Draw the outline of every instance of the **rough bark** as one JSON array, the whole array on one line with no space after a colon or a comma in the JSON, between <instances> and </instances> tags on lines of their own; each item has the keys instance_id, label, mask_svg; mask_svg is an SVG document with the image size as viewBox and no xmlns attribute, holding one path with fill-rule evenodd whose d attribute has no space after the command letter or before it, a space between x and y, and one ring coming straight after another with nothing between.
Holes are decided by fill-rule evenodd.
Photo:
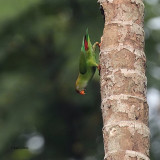
<instances>
[{"instance_id":1,"label":"rough bark","mask_svg":"<svg viewBox=\"0 0 160 160\"><path fill-rule=\"evenodd\" d=\"M105 17L105 24L102 39L101 38L100 56L101 74L100 72L101 94L102 101L101 106L104 126L103 129L105 160L149 160L149 139L148 116L148 106L146 100L146 90L147 80L145 74L145 69L146 59L144 51L144 31L143 27L144 11L144 5L142 0L97 0L103 6Z\"/></svg>"}]
</instances>

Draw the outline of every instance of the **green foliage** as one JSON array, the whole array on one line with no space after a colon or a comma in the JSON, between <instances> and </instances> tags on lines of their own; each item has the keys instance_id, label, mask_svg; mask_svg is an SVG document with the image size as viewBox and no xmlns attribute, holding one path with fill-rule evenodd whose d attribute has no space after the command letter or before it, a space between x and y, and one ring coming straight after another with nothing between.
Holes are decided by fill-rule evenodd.
<instances>
[{"instance_id":1,"label":"green foliage","mask_svg":"<svg viewBox=\"0 0 160 160\"><path fill-rule=\"evenodd\" d=\"M65 159L72 158L81 159L90 156L94 156L103 157L102 133L101 134L102 121L100 107L99 83L94 80L90 87L88 94L84 97L79 96L75 91L75 81L77 76L78 64L78 59L82 36L85 32L86 26L89 26L90 32L96 34L91 36L98 41L103 28L103 23L100 16L97 3L91 3L91 10L87 6L91 1L86 2L70 1L60 1L38 0L34 1L26 0L16 1L8 0L6 1L2 0L0 4L1 11L0 16L1 27L0 34L1 38L0 42L0 65L1 69L0 80L0 113L1 117L0 122L0 142L0 154L2 160L9 159L15 160L38 159L43 158L44 160L53 159ZM41 149L35 151L29 148L27 144L30 139L40 133L45 142ZM93 23L98 25L92 27ZM99 145L102 149L99 152ZM95 89L93 90L93 84Z\"/></svg>"},{"instance_id":2,"label":"green foliage","mask_svg":"<svg viewBox=\"0 0 160 160\"><path fill-rule=\"evenodd\" d=\"M81 41L87 27L88 27L92 41L99 41L103 31L104 22L99 10L99 5L96 1L88 0L1 0L0 3L0 59L0 140L0 154L1 160L35 160L37 159L50 160L54 159L59 160L68 160L72 158L78 160L94 160L103 159L102 121L100 105L99 80L98 73L88 88L88 94L82 97L75 92L75 81L77 77L78 69L78 60L81 45ZM159 65L159 53L155 50L155 46L159 43L159 30L154 31L149 30L149 35L146 41L146 48L147 58L149 59L148 68L149 86L156 85L157 88L160 87L158 80L153 77L149 71L153 62ZM34 146L30 148L25 148L31 138L39 136L42 138L31 144L36 144L41 148L34 150ZM151 18L157 15L148 3L145 23Z\"/></svg>"}]
</instances>

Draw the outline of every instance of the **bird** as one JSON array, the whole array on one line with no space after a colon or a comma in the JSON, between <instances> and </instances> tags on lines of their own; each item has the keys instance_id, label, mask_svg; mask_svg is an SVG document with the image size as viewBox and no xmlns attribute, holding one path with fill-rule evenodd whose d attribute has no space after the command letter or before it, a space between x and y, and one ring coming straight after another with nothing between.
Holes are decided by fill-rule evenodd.
<instances>
[{"instance_id":1,"label":"bird","mask_svg":"<svg viewBox=\"0 0 160 160\"><path fill-rule=\"evenodd\" d=\"M79 61L79 72L78 77L76 81L75 88L78 94L85 95L86 93L86 88L89 82L90 82L94 75L96 70L96 67L100 72L100 65L97 64L96 60L96 56L95 52L96 46L100 46L99 42L95 42L93 46L92 46L88 32L88 29L86 29L86 33L84 37L83 37L81 49Z\"/></svg>"}]
</instances>

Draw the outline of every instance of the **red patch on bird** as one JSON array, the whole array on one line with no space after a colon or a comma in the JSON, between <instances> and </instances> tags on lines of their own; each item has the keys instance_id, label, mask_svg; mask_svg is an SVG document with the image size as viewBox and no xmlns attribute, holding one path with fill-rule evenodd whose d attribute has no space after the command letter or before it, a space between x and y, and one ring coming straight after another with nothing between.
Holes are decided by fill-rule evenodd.
<instances>
[{"instance_id":1,"label":"red patch on bird","mask_svg":"<svg viewBox=\"0 0 160 160\"><path fill-rule=\"evenodd\" d=\"M87 51L88 49L88 43L86 39L86 35L84 39L85 50Z\"/></svg>"}]
</instances>

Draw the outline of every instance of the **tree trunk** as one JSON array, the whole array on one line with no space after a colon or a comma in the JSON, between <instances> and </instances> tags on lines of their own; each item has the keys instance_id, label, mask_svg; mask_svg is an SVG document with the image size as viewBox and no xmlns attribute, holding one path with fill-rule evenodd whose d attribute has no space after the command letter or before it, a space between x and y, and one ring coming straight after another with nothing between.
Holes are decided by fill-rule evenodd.
<instances>
[{"instance_id":1,"label":"tree trunk","mask_svg":"<svg viewBox=\"0 0 160 160\"><path fill-rule=\"evenodd\" d=\"M105 160L149 160L149 139L148 116L148 106L146 100L146 88L147 80L145 74L145 70L146 58L144 52L144 31L143 27L144 11L144 5L142 0L97 0L103 6L105 17L105 25L101 41L100 54L100 59L101 71L100 75L101 91L101 96L102 100L101 105L104 126L103 129Z\"/></svg>"}]
</instances>

